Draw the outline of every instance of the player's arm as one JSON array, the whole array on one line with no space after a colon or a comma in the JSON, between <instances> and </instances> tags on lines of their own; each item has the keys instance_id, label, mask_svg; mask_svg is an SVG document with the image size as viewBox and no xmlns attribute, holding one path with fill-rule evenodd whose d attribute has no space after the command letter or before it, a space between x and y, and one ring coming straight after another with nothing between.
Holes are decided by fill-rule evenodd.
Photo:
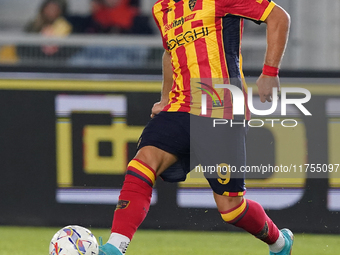
<instances>
[{"instance_id":1,"label":"player's arm","mask_svg":"<svg viewBox=\"0 0 340 255\"><path fill-rule=\"evenodd\" d=\"M173 74L171 62L171 58L170 54L166 51L164 51L162 61L163 79L161 96L161 100L153 105L151 116L151 118L152 118L161 111L168 104L169 100L169 94L171 90L173 83Z\"/></svg>"},{"instance_id":2,"label":"player's arm","mask_svg":"<svg viewBox=\"0 0 340 255\"><path fill-rule=\"evenodd\" d=\"M272 88L276 86L279 91L280 84L278 74L275 74L280 66L281 62L286 46L288 38L290 23L290 18L289 14L280 7L276 5L268 16L265 22L267 25L267 47L264 64L264 68L262 73L256 83L257 84L261 102L266 102L264 101L272 102Z\"/></svg>"}]
</instances>

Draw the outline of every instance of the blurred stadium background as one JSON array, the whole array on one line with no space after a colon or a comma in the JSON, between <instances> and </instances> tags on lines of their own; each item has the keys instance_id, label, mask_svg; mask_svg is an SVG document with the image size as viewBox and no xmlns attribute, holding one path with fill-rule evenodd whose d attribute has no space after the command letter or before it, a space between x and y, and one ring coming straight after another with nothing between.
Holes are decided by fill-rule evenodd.
<instances>
[{"instance_id":1,"label":"blurred stadium background","mask_svg":"<svg viewBox=\"0 0 340 255\"><path fill-rule=\"evenodd\" d=\"M151 6L155 0L142 0L130 2L138 11L138 20L134 20L136 27L125 29L88 30L79 27L84 19L91 16L92 1L88 0L60 0L68 5L64 17L74 30L62 36L47 36L39 32L31 33L25 32L25 27L38 13L42 0L0 0L0 165L1 169L0 188L0 225L39 226L62 226L70 224L109 228L113 211L124 176L125 165L133 155L138 137L148 120L151 107L159 98L161 83L161 65L162 45L151 16ZM269 164L273 165L340 164L340 1L292 0L276 0L291 14L292 22L289 44L282 65L282 86L304 87L311 91L313 97L306 107L312 114L311 118L302 115L295 109L289 109L287 117L296 119L300 122L296 128L288 129L279 126L250 129L248 141L248 165ZM248 197L259 201L278 225L291 228L295 232L339 234L340 190L340 177L334 171L317 174L308 172L289 178L281 175L269 174L260 179L248 179ZM186 183L170 184L158 181L154 191L151 210L142 226L146 229L237 230L223 223L214 207L213 198L204 179L189 178ZM255 77L261 73L265 48L265 27L246 21L243 43L244 69L250 86L254 86Z\"/></svg>"}]
</instances>

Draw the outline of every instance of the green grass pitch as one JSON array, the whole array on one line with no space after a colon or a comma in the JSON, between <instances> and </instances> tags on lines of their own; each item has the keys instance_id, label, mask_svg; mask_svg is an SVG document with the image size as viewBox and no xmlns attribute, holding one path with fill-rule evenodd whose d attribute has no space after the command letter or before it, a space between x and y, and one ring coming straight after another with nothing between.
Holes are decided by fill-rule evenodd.
<instances>
[{"instance_id":1,"label":"green grass pitch","mask_svg":"<svg viewBox=\"0 0 340 255\"><path fill-rule=\"evenodd\" d=\"M267 246L250 235L245 233L215 232L172 231L150 230L138 230L133 240L128 249L126 255L207 255L217 254L220 255L233 255L237 254L248 255L263 255L269 253ZM0 255L48 255L48 248L50 240L58 228L18 227L14 227L0 226ZM292 254L297 255L303 255L310 254L317 255L340 254L339 236L331 235L296 234ZM91 229L97 238L102 235L104 241L106 241L110 233L109 229Z\"/></svg>"}]
</instances>

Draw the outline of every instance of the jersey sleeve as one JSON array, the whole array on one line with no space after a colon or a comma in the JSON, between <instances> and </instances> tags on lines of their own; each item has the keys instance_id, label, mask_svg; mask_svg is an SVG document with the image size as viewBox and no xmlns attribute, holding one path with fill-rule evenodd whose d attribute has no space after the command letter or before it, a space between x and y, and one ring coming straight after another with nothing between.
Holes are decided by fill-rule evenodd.
<instances>
[{"instance_id":1,"label":"jersey sleeve","mask_svg":"<svg viewBox=\"0 0 340 255\"><path fill-rule=\"evenodd\" d=\"M275 4L273 1L269 0L217 0L220 1L221 7L222 12L223 10L223 15L229 14L239 16L257 21L265 21L268 16L272 10L274 8Z\"/></svg>"},{"instance_id":2,"label":"jersey sleeve","mask_svg":"<svg viewBox=\"0 0 340 255\"><path fill-rule=\"evenodd\" d=\"M166 51L168 51L168 47L165 39L163 35L161 27L159 22L156 16L155 11L155 5L152 9L152 14L155 22L160 32L162 39L163 46Z\"/></svg>"}]
</instances>

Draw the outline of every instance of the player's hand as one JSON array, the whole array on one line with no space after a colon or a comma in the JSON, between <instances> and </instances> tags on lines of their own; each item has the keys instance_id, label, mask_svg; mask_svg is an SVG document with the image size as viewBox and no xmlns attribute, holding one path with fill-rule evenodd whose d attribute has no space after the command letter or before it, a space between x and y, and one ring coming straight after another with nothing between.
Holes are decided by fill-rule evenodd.
<instances>
[{"instance_id":1,"label":"player's hand","mask_svg":"<svg viewBox=\"0 0 340 255\"><path fill-rule=\"evenodd\" d=\"M152 108L150 117L152 118L156 115L161 111L163 110L163 109L167 104L168 103L164 103L161 101L162 102L158 102L154 104Z\"/></svg>"},{"instance_id":2,"label":"player's hand","mask_svg":"<svg viewBox=\"0 0 340 255\"><path fill-rule=\"evenodd\" d=\"M263 103L267 101L270 102L272 101L272 90L273 88L277 88L278 93L280 90L280 85L279 78L278 76L274 77L261 74L257 81L256 80L256 84L258 87L258 91L260 98L261 102Z\"/></svg>"}]
</instances>

